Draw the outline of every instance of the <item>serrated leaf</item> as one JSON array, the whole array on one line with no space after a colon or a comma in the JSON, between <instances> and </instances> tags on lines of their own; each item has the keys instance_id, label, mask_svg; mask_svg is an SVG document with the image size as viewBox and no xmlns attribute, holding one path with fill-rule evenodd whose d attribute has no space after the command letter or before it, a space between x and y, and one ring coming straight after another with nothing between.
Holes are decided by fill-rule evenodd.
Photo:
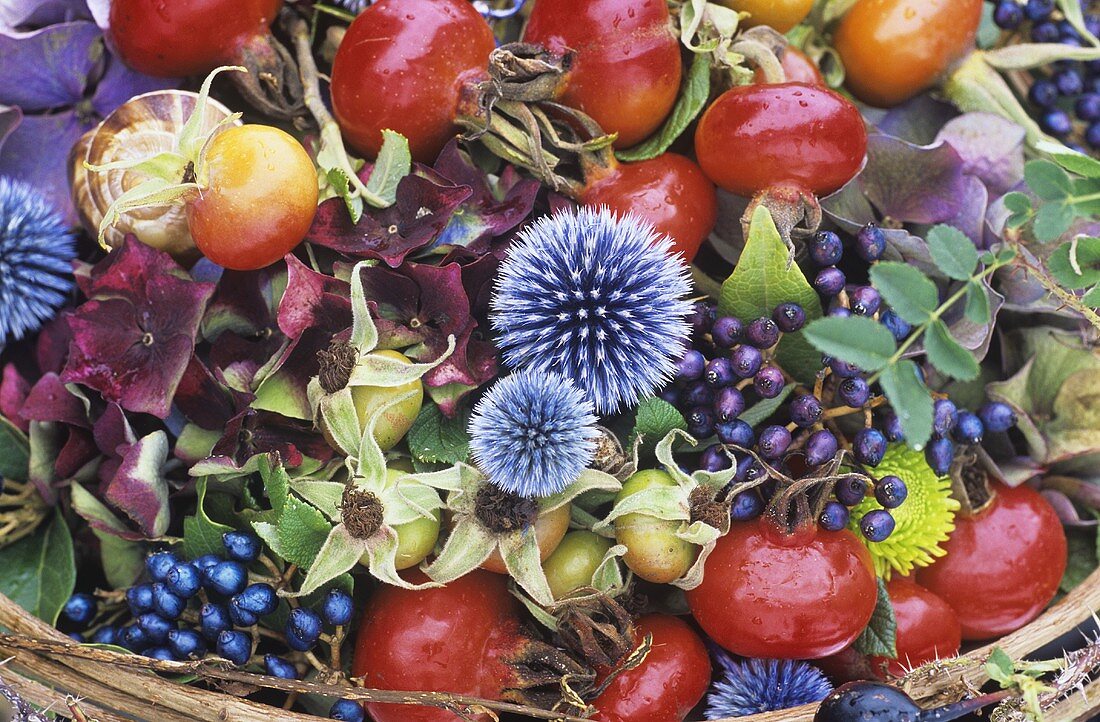
<instances>
[{"instance_id":1,"label":"serrated leaf","mask_svg":"<svg viewBox=\"0 0 1100 722\"><path fill-rule=\"evenodd\" d=\"M746 320L769 315L776 306L786 301L801 304L809 320L820 318L822 314L819 297L796 263L788 264L789 254L769 211L762 205L754 210L746 243L736 267L722 286L718 307L719 315L737 316ZM785 334L777 350L779 363L791 374L803 381L810 381L819 366L819 356L800 333Z\"/></svg>"},{"instance_id":2,"label":"serrated leaf","mask_svg":"<svg viewBox=\"0 0 1100 722\"><path fill-rule=\"evenodd\" d=\"M220 554L225 553L221 538L226 532L233 531L231 527L215 522L209 518L204 507L208 484L208 477L200 477L196 484L196 491L197 501L195 514L184 518L183 525L183 548L187 558L192 559L208 554Z\"/></svg>"},{"instance_id":3,"label":"serrated leaf","mask_svg":"<svg viewBox=\"0 0 1100 722\"><path fill-rule=\"evenodd\" d=\"M1084 154L1076 153L1055 153L1050 156L1058 165L1071 172L1089 178L1100 179L1100 161Z\"/></svg>"},{"instance_id":4,"label":"serrated leaf","mask_svg":"<svg viewBox=\"0 0 1100 722\"><path fill-rule=\"evenodd\" d=\"M60 611L73 592L76 576L72 538L63 517L56 513L48 522L41 524L34 533L0 549L0 591L24 609L50 624L55 624Z\"/></svg>"},{"instance_id":5,"label":"serrated leaf","mask_svg":"<svg viewBox=\"0 0 1100 722\"><path fill-rule=\"evenodd\" d=\"M951 336L946 325L941 321L937 320L928 326L923 339L928 360L941 372L956 379L965 381L975 378L980 370L977 360Z\"/></svg>"},{"instance_id":6,"label":"serrated leaf","mask_svg":"<svg viewBox=\"0 0 1100 722\"><path fill-rule=\"evenodd\" d=\"M1002 684L1009 683L1015 673L1015 664L1011 657L999 647L995 647L992 651L987 659L985 666L987 674L995 681Z\"/></svg>"},{"instance_id":7,"label":"serrated leaf","mask_svg":"<svg viewBox=\"0 0 1100 722\"><path fill-rule=\"evenodd\" d=\"M939 304L938 291L934 283L915 267L902 262L880 261L872 266L869 273L872 285L877 289L896 314L912 325L920 325L927 321Z\"/></svg>"},{"instance_id":8,"label":"serrated leaf","mask_svg":"<svg viewBox=\"0 0 1100 722\"><path fill-rule=\"evenodd\" d=\"M920 379L916 365L913 361L907 359L885 369L879 378L879 382L892 408L900 421L903 433L908 444L915 449L922 449L932 433L933 410L933 401L929 391Z\"/></svg>"},{"instance_id":9,"label":"serrated leaf","mask_svg":"<svg viewBox=\"0 0 1100 722\"><path fill-rule=\"evenodd\" d=\"M980 282L972 281L967 284L966 301L964 313L969 320L977 324L983 325L989 323L991 316L991 310L988 295L984 286Z\"/></svg>"},{"instance_id":10,"label":"serrated leaf","mask_svg":"<svg viewBox=\"0 0 1100 722\"><path fill-rule=\"evenodd\" d=\"M414 457L423 462L433 462L451 464L466 461L469 455L469 435L467 431L468 411L463 410L453 418L447 419L433 402L423 406L408 433L407 438L410 450Z\"/></svg>"},{"instance_id":11,"label":"serrated leaf","mask_svg":"<svg viewBox=\"0 0 1100 722\"><path fill-rule=\"evenodd\" d=\"M896 641L897 631L897 623L893 608L884 581L877 577L877 597L875 607L871 619L854 644L856 650L862 654L869 656L893 659L897 657Z\"/></svg>"},{"instance_id":12,"label":"serrated leaf","mask_svg":"<svg viewBox=\"0 0 1100 722\"><path fill-rule=\"evenodd\" d=\"M635 424L628 446L632 447L635 439L642 435L644 445L648 450L652 450L657 441L661 440L674 429L686 430L687 426L685 418L677 408L660 398L653 397L645 399L639 404L635 420Z\"/></svg>"},{"instance_id":13,"label":"serrated leaf","mask_svg":"<svg viewBox=\"0 0 1100 722\"><path fill-rule=\"evenodd\" d=\"M1050 273L1060 284L1070 289L1079 289L1094 286L1100 282L1100 238L1090 237L1079 237L1073 241L1062 244L1049 257L1047 265Z\"/></svg>"},{"instance_id":14,"label":"serrated leaf","mask_svg":"<svg viewBox=\"0 0 1100 722\"><path fill-rule=\"evenodd\" d=\"M615 153L620 161L633 162L652 159L666 151L700 113L705 106L710 93L710 63L706 54L694 54L692 63L685 78L677 101L671 112L658 132L637 146Z\"/></svg>"},{"instance_id":15,"label":"serrated leaf","mask_svg":"<svg viewBox=\"0 0 1100 722\"><path fill-rule=\"evenodd\" d=\"M816 320L806 327L804 332L808 341L821 352L845 362L851 363L866 371L876 371L884 368L896 351L896 342L891 332L881 324L869 318L860 316L829 317Z\"/></svg>"},{"instance_id":16,"label":"serrated leaf","mask_svg":"<svg viewBox=\"0 0 1100 722\"><path fill-rule=\"evenodd\" d=\"M411 170L411 156L407 139L399 133L386 129L382 131L383 142L366 186L371 195L371 203L380 207L388 207L396 201L396 190L399 183Z\"/></svg>"},{"instance_id":17,"label":"serrated leaf","mask_svg":"<svg viewBox=\"0 0 1100 722\"><path fill-rule=\"evenodd\" d=\"M958 229L952 226L941 224L934 227L928 232L926 240L933 260L938 268L948 277L957 280L967 280L973 273L978 263L978 253L972 241Z\"/></svg>"},{"instance_id":18,"label":"serrated leaf","mask_svg":"<svg viewBox=\"0 0 1100 722\"><path fill-rule=\"evenodd\" d=\"M1051 242L1062 236L1070 227L1075 217L1074 207L1063 203L1051 202L1040 207L1034 219L1033 230L1035 237L1042 242Z\"/></svg>"},{"instance_id":19,"label":"serrated leaf","mask_svg":"<svg viewBox=\"0 0 1100 722\"><path fill-rule=\"evenodd\" d=\"M1065 199L1072 191L1071 179L1064 169L1051 161L1043 160L1032 160L1025 165L1025 181L1034 194L1041 199L1050 201Z\"/></svg>"}]
</instances>

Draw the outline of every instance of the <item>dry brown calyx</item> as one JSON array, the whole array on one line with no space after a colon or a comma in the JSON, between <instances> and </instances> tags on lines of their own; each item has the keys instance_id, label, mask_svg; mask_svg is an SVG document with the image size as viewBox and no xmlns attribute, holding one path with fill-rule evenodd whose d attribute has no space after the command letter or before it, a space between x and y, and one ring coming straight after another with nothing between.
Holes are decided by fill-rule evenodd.
<instances>
[{"instance_id":1,"label":"dry brown calyx","mask_svg":"<svg viewBox=\"0 0 1100 722\"><path fill-rule=\"evenodd\" d=\"M380 499L373 492L360 490L350 483L344 490L340 508L342 521L349 534L355 539L367 539L374 535L383 524L383 506Z\"/></svg>"},{"instance_id":2,"label":"dry brown calyx","mask_svg":"<svg viewBox=\"0 0 1100 722\"><path fill-rule=\"evenodd\" d=\"M558 622L557 633L562 645L590 666L609 666L616 663L632 651L635 645L635 630L631 613L614 599L591 588L577 590L576 596L564 599L554 607L553 612Z\"/></svg>"},{"instance_id":3,"label":"dry brown calyx","mask_svg":"<svg viewBox=\"0 0 1100 722\"><path fill-rule=\"evenodd\" d=\"M318 381L323 390L327 393L334 393L346 387L358 358L358 354L348 341L334 340L330 342L329 347L318 352L319 372Z\"/></svg>"},{"instance_id":4,"label":"dry brown calyx","mask_svg":"<svg viewBox=\"0 0 1100 722\"><path fill-rule=\"evenodd\" d=\"M494 533L502 534L525 529L534 523L538 515L538 505L536 500L525 498L498 488L491 484L484 484L477 491L475 502L475 515L483 526Z\"/></svg>"},{"instance_id":5,"label":"dry brown calyx","mask_svg":"<svg viewBox=\"0 0 1100 722\"><path fill-rule=\"evenodd\" d=\"M994 494L990 484L990 476L982 462L975 453L970 452L957 455L949 471L949 476L952 483L952 495L960 502L962 515L970 516L979 513L993 500Z\"/></svg>"},{"instance_id":6,"label":"dry brown calyx","mask_svg":"<svg viewBox=\"0 0 1100 722\"><path fill-rule=\"evenodd\" d=\"M720 529L727 523L730 517L730 499L719 500L714 489L698 486L690 492L689 497L690 519L692 523L700 521L709 526Z\"/></svg>"}]
</instances>

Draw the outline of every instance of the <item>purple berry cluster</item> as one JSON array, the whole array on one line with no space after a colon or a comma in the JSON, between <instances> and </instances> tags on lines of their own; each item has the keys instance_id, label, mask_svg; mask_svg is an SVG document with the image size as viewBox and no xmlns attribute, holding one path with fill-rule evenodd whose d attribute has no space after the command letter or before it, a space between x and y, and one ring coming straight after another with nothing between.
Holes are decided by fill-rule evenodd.
<instances>
[{"instance_id":1,"label":"purple berry cluster","mask_svg":"<svg viewBox=\"0 0 1100 722\"><path fill-rule=\"evenodd\" d=\"M1017 417L1011 406L1001 402L987 402L974 412L958 407L951 400L944 398L935 400L933 408L933 427L932 438L925 448L925 458L931 468L939 475L947 474L959 446L972 446L980 443L987 433L1004 433L1016 425ZM898 419L892 413L885 416L883 427L886 435L890 441L902 441L903 437Z\"/></svg>"},{"instance_id":2,"label":"purple berry cluster","mask_svg":"<svg viewBox=\"0 0 1100 722\"><path fill-rule=\"evenodd\" d=\"M1044 131L1058 138L1080 140L1093 149L1100 149L1100 60L1081 62L1062 60L1038 71L1028 92L1028 99L1037 111L1040 125ZM1055 43L1073 47L1086 47L1088 42L1057 10L1055 0L996 0L993 17L996 24L1006 31L1026 31L1033 43ZM1085 25L1093 35L1100 35L1100 15L1086 14Z\"/></svg>"}]
</instances>

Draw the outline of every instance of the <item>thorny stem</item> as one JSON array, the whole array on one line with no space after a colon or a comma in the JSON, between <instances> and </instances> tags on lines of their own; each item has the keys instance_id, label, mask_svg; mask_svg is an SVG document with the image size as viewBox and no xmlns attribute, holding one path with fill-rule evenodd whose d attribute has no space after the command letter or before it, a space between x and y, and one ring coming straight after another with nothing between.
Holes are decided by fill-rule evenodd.
<instances>
[{"instance_id":1,"label":"thorny stem","mask_svg":"<svg viewBox=\"0 0 1100 722\"><path fill-rule=\"evenodd\" d=\"M1014 261L1016 265L1024 270L1036 280L1046 290L1061 301L1063 305L1074 310L1095 328L1100 330L1100 316L1095 311L1084 304L1076 295L1064 288L1052 278L1039 266L1028 261L1025 255L1018 250ZM1006 234L1006 239L1015 250L1019 244L1018 233L1013 231Z\"/></svg>"}]
</instances>

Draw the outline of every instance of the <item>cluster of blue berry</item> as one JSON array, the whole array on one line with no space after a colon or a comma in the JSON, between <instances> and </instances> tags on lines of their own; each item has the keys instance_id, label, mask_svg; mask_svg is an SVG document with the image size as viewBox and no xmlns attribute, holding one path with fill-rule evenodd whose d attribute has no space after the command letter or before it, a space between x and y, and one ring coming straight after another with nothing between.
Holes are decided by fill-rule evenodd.
<instances>
[{"instance_id":1,"label":"cluster of blue berry","mask_svg":"<svg viewBox=\"0 0 1100 722\"><path fill-rule=\"evenodd\" d=\"M1045 132L1062 139L1067 139L1081 131L1080 139L1093 149L1100 149L1100 60L1081 62L1064 60L1056 62L1049 68L1043 69L1035 79L1028 92L1028 99L1038 109L1040 125ZM1058 18L1055 0L995 0L994 21L1003 30L1016 31L1030 23L1029 37L1035 43L1057 43L1081 48L1087 43L1067 20ZM1100 15L1090 14L1085 16L1086 28L1095 36L1100 35ZM1075 124L1073 115L1079 121Z\"/></svg>"},{"instance_id":2,"label":"cluster of blue berry","mask_svg":"<svg viewBox=\"0 0 1100 722\"><path fill-rule=\"evenodd\" d=\"M981 443L986 433L1004 433L1017 424L1017 418L1011 406L1001 402L988 402L982 405L976 413L959 407L949 399L944 398L934 401L932 438L925 448L925 457L930 467L939 475L947 474L954 459L959 445L968 446ZM899 421L892 412L885 415L884 430L889 441L904 441Z\"/></svg>"},{"instance_id":3,"label":"cluster of blue berry","mask_svg":"<svg viewBox=\"0 0 1100 722\"><path fill-rule=\"evenodd\" d=\"M86 593L73 594L62 610L62 617L74 631L69 635L77 641L116 646L159 660L179 661L203 659L209 651L239 666L253 663L268 675L285 679L299 679L301 665L284 654L257 654L262 636L257 624L281 610L276 588L268 581L250 582L248 566L260 560L261 541L252 534L235 531L223 535L224 555L208 554L192 560L182 559L171 551L155 551L145 558L145 571L149 581L134 585L125 591L125 604L132 619L121 624L127 610L115 604L102 609L96 598ZM355 608L351 595L335 587L322 598L315 610L296 606L287 612L283 635L267 632L296 653L309 653L321 639L333 639L325 634L325 625L334 628L336 645L343 639L343 627L350 623ZM340 699L329 715L334 719L361 721L365 718L360 704ZM101 616L106 622L94 624Z\"/></svg>"}]
</instances>

